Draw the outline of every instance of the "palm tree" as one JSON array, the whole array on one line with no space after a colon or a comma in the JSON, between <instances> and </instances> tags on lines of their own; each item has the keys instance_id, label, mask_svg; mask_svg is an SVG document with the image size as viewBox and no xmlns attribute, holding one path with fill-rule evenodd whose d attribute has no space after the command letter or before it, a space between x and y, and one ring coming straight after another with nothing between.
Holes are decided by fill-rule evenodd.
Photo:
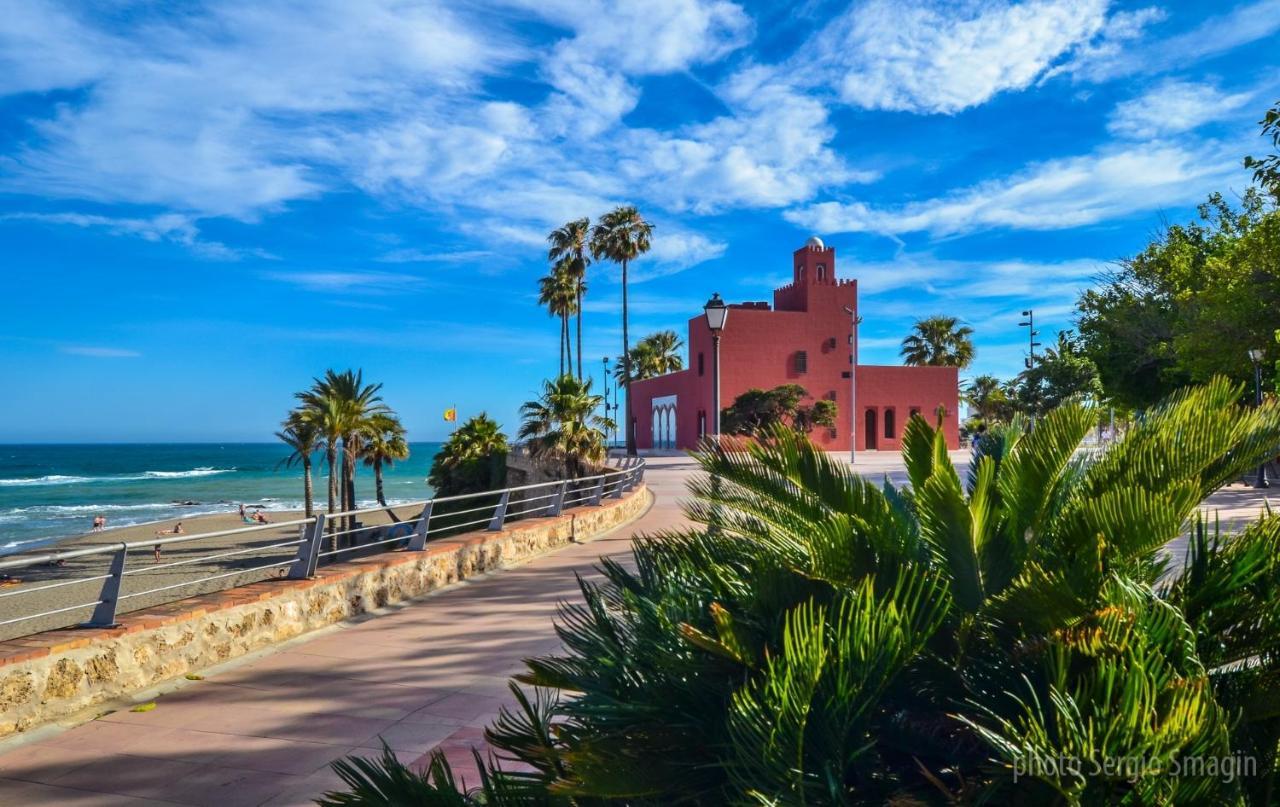
<instances>
[{"instance_id":1,"label":"palm tree","mask_svg":"<svg viewBox=\"0 0 1280 807\"><path fill-rule=\"evenodd\" d=\"M369 420L376 415L390 414L390 410L383 402L379 394L382 384L364 385L362 371L349 370L339 373L329 368L323 378L314 379L311 389L295 394L302 402L305 416L315 422L325 438L329 477L329 513L334 514L338 486L334 473L337 456L337 444L340 439L342 446L342 481L343 511L354 510L355 491L354 480L357 459L362 451ZM354 525L353 517L348 517L345 529L350 530Z\"/></svg>"},{"instance_id":2,"label":"palm tree","mask_svg":"<svg viewBox=\"0 0 1280 807\"><path fill-rule=\"evenodd\" d=\"M976 354L971 338L973 331L969 326L959 326L957 317L933 316L917 321L912 333L902 341L901 354L905 363L914 366L951 366L963 369L969 366Z\"/></svg>"},{"instance_id":3,"label":"palm tree","mask_svg":"<svg viewBox=\"0 0 1280 807\"><path fill-rule=\"evenodd\" d=\"M384 492L383 469L391 466L396 462L408 459L410 455L403 425L397 417L388 413L378 413L368 419L366 436L363 455L363 463L374 471L376 499L384 508L388 507ZM389 508L388 513L395 522L399 520Z\"/></svg>"},{"instance_id":4,"label":"palm tree","mask_svg":"<svg viewBox=\"0 0 1280 807\"><path fill-rule=\"evenodd\" d=\"M639 341L631 352L630 362L624 364L620 362L615 371L615 377L620 384L627 384L626 370L629 364L633 380L643 380L683 369L683 360L680 353L684 343L674 331L666 330L653 333Z\"/></svg>"},{"instance_id":5,"label":"palm tree","mask_svg":"<svg viewBox=\"0 0 1280 807\"><path fill-rule=\"evenodd\" d=\"M437 496L450 496L498 489L503 486L506 469L505 459L509 449L507 437L498 423L482 412L468 420L455 430L433 459L428 479Z\"/></svg>"},{"instance_id":6,"label":"palm tree","mask_svg":"<svg viewBox=\"0 0 1280 807\"><path fill-rule=\"evenodd\" d=\"M595 413L604 398L591 392L592 379L579 380L567 372L554 381L544 381L542 396L521 406L523 422L518 436L527 441L531 458L563 463L568 477L580 476L587 463L601 463L606 455L605 431L609 425L608 420Z\"/></svg>"},{"instance_id":7,"label":"palm tree","mask_svg":"<svg viewBox=\"0 0 1280 807\"><path fill-rule=\"evenodd\" d=\"M555 265L565 260L567 273L574 279L576 286L576 307L577 377L583 378L582 362L582 301L586 290L585 275L592 258L588 257L590 230L590 220L584 217L569 222L553 231L548 237L549 247L547 259Z\"/></svg>"},{"instance_id":8,"label":"palm tree","mask_svg":"<svg viewBox=\"0 0 1280 807\"><path fill-rule=\"evenodd\" d=\"M539 279L539 304L546 307L550 315L560 319L560 375L566 372L566 355L571 370L572 360L568 322L570 317L576 310L578 283L573 278L569 270L567 260L562 259L560 263L556 264L550 274Z\"/></svg>"},{"instance_id":9,"label":"palm tree","mask_svg":"<svg viewBox=\"0 0 1280 807\"><path fill-rule=\"evenodd\" d=\"M306 518L311 518L313 514L312 454L319 449L321 442L320 430L314 421L307 418L302 412L295 410L283 422L281 431L276 432L275 436L291 448L293 452L281 463L287 468L298 464L302 465L304 480L304 505Z\"/></svg>"},{"instance_id":10,"label":"palm tree","mask_svg":"<svg viewBox=\"0 0 1280 807\"><path fill-rule=\"evenodd\" d=\"M621 206L604 215L592 230L590 249L592 256L598 260L604 258L621 265L623 361L628 366L630 362L628 288L628 269L629 263L650 250L653 225L646 221L634 206ZM632 394L628 383L626 393L625 418L624 427L627 455L636 455ZM624 373L624 378L632 378L629 366Z\"/></svg>"},{"instance_id":11,"label":"palm tree","mask_svg":"<svg viewBox=\"0 0 1280 807\"><path fill-rule=\"evenodd\" d=\"M964 393L964 399L972 406L977 418L988 425L998 422L1007 421L1012 415L1012 401L1007 392L1006 384L994 375L979 375L972 379Z\"/></svg>"}]
</instances>

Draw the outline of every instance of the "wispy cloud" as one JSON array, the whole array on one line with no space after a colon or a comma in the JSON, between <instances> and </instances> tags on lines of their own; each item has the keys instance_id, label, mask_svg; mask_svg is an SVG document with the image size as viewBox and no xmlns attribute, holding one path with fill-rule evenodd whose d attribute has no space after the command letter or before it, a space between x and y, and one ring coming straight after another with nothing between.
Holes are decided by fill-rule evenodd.
<instances>
[{"instance_id":1,"label":"wispy cloud","mask_svg":"<svg viewBox=\"0 0 1280 807\"><path fill-rule=\"evenodd\" d=\"M320 271L300 270L296 271L276 271L264 273L264 278L297 286L307 291L324 293L374 295L396 294L420 289L428 285L428 280L411 274L369 271L360 272L344 271Z\"/></svg>"},{"instance_id":2,"label":"wispy cloud","mask_svg":"<svg viewBox=\"0 0 1280 807\"><path fill-rule=\"evenodd\" d=\"M391 251L377 258L378 262L393 263L465 263L492 258L496 253L486 250L464 250L452 252L428 252L420 249L410 248L404 248Z\"/></svg>"},{"instance_id":3,"label":"wispy cloud","mask_svg":"<svg viewBox=\"0 0 1280 807\"><path fill-rule=\"evenodd\" d=\"M142 353L134 350L110 347L94 346L64 346L59 349L64 354L84 357L116 359L141 357Z\"/></svg>"},{"instance_id":4,"label":"wispy cloud","mask_svg":"<svg viewBox=\"0 0 1280 807\"><path fill-rule=\"evenodd\" d=\"M215 260L236 261L249 256L270 259L276 257L265 251L254 248L234 248L220 242L203 239L194 217L175 213L161 214L149 217L122 217L70 212L50 213L19 212L0 214L0 221L25 221L90 229L100 229L112 235L137 237L150 242L168 242L183 246L199 257Z\"/></svg>"},{"instance_id":5,"label":"wispy cloud","mask_svg":"<svg viewBox=\"0 0 1280 807\"><path fill-rule=\"evenodd\" d=\"M1118 104L1108 120L1108 131L1120 137L1139 139L1148 139L1180 133L1232 115L1254 101L1257 96L1252 90L1241 92L1227 93L1208 83L1178 80L1166 80L1153 87L1144 94Z\"/></svg>"},{"instance_id":6,"label":"wispy cloud","mask_svg":"<svg viewBox=\"0 0 1280 807\"><path fill-rule=\"evenodd\" d=\"M877 205L858 202L825 202L786 212L785 217L794 223L822 233L867 232L894 235L916 232L945 236L999 228L1027 230L1056 230L1083 226L1175 205L1197 202L1208 192L1228 185L1233 179L1243 181L1239 168L1239 147L1216 142L1191 147L1163 141L1117 147L1109 146L1090 154L1038 162L1008 177L986 181L932 199L897 205Z\"/></svg>"}]
</instances>

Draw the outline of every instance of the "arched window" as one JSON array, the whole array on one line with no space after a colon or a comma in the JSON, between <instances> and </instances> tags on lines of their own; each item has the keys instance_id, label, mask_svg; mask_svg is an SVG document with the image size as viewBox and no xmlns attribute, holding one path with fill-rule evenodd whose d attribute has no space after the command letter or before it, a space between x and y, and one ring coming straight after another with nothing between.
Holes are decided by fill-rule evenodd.
<instances>
[{"instance_id":1,"label":"arched window","mask_svg":"<svg viewBox=\"0 0 1280 807\"><path fill-rule=\"evenodd\" d=\"M825 275L826 269L825 264L817 264L817 280L821 281L825 279Z\"/></svg>"},{"instance_id":2,"label":"arched window","mask_svg":"<svg viewBox=\"0 0 1280 807\"><path fill-rule=\"evenodd\" d=\"M884 437L887 439L895 439L896 417L896 413L894 408L887 408L884 412L883 416L884 428Z\"/></svg>"}]
</instances>

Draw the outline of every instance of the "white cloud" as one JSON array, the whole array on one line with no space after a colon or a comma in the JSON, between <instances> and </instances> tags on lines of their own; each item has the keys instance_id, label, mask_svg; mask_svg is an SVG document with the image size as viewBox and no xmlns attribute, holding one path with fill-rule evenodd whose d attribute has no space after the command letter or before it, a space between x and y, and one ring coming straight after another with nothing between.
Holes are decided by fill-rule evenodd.
<instances>
[{"instance_id":1,"label":"white cloud","mask_svg":"<svg viewBox=\"0 0 1280 807\"><path fill-rule=\"evenodd\" d=\"M463 250L451 252L427 252L423 250L412 248L404 248L391 251L379 257L377 261L388 263L469 263L494 257L495 253L485 250Z\"/></svg>"},{"instance_id":2,"label":"white cloud","mask_svg":"<svg viewBox=\"0 0 1280 807\"><path fill-rule=\"evenodd\" d=\"M133 350L109 347L93 346L63 346L60 350L64 354L94 358L134 358L142 356L140 352Z\"/></svg>"},{"instance_id":3,"label":"white cloud","mask_svg":"<svg viewBox=\"0 0 1280 807\"><path fill-rule=\"evenodd\" d=\"M276 271L264 274L267 278L297 286L305 290L313 292L378 295L393 294L421 289L428 283L424 278L409 274L385 272L319 271Z\"/></svg>"},{"instance_id":4,"label":"white cloud","mask_svg":"<svg viewBox=\"0 0 1280 807\"><path fill-rule=\"evenodd\" d=\"M820 233L871 232L892 235L922 231L944 236L997 228L1052 230L1083 226L1162 207L1194 202L1238 177L1238 148L1213 142L1194 148L1167 143L1155 142L1108 148L1086 155L1050 160L1035 164L1009 177L987 181L936 198L893 206L875 206L860 202L825 202L786 212L786 219Z\"/></svg>"},{"instance_id":5,"label":"white cloud","mask_svg":"<svg viewBox=\"0 0 1280 807\"><path fill-rule=\"evenodd\" d=\"M1228 116L1254 100L1254 92L1226 93L1207 83L1172 80L1166 80L1142 95L1118 104L1108 122L1108 131L1117 136L1136 139L1149 139L1194 129L1204 124Z\"/></svg>"},{"instance_id":6,"label":"white cloud","mask_svg":"<svg viewBox=\"0 0 1280 807\"><path fill-rule=\"evenodd\" d=\"M232 248L220 242L202 239L197 224L192 217L175 213L161 214L150 217L119 217L68 212L64 213L12 213L0 215L0 221L30 221L48 224L101 229L113 235L138 237L150 242L170 242L184 246L199 256L215 260L239 260L247 256L271 259L275 257L262 250Z\"/></svg>"},{"instance_id":7,"label":"white cloud","mask_svg":"<svg viewBox=\"0 0 1280 807\"><path fill-rule=\"evenodd\" d=\"M927 2L908 6L888 0L872 0L851 5L840 18L811 39L791 62L796 71L807 72L815 81L834 85L843 101L865 108L934 113L953 113L981 104L1002 91L1025 89L1075 47L1087 42L1104 29L1109 0L1033 0L1018 4L997 0L957 3Z\"/></svg>"},{"instance_id":8,"label":"white cloud","mask_svg":"<svg viewBox=\"0 0 1280 807\"><path fill-rule=\"evenodd\" d=\"M1227 13L1210 17L1186 32L1141 45L1148 26L1166 19L1164 11L1149 8L1115 16L1116 24L1102 39L1097 47L1084 49L1062 69L1079 79L1100 82L1135 74L1156 73L1186 67L1196 62L1228 51L1239 46L1270 37L1280 30L1280 0L1258 0L1238 5Z\"/></svg>"}]
</instances>

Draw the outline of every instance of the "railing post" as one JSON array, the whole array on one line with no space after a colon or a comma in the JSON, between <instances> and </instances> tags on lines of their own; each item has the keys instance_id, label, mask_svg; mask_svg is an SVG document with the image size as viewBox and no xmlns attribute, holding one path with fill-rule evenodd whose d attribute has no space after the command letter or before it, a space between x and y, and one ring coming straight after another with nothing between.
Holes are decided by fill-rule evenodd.
<instances>
[{"instance_id":1,"label":"railing post","mask_svg":"<svg viewBox=\"0 0 1280 807\"><path fill-rule=\"evenodd\" d=\"M411 536L407 546L407 550L412 551L421 551L425 549L429 528L429 524L433 509L433 500L428 500L425 505L416 528Z\"/></svg>"},{"instance_id":2,"label":"railing post","mask_svg":"<svg viewBox=\"0 0 1280 807\"><path fill-rule=\"evenodd\" d=\"M311 529L304 534L304 540L299 546L293 565L289 567L287 579L305 579L314 575L317 567L320 548L325 533L326 519L326 513L318 513L315 517L315 522L311 525ZM303 525L304 532L307 525Z\"/></svg>"},{"instance_id":3,"label":"railing post","mask_svg":"<svg viewBox=\"0 0 1280 807\"><path fill-rule=\"evenodd\" d=\"M590 500L590 504L594 506L600 505L602 497L605 480L604 476L601 474L593 490Z\"/></svg>"},{"instance_id":4,"label":"railing post","mask_svg":"<svg viewBox=\"0 0 1280 807\"><path fill-rule=\"evenodd\" d=\"M509 503L510 491L504 491L495 509L494 515L489 524L487 529L490 531L499 531L502 529Z\"/></svg>"},{"instance_id":5,"label":"railing post","mask_svg":"<svg viewBox=\"0 0 1280 807\"><path fill-rule=\"evenodd\" d=\"M117 607L126 560L127 552L127 545L122 543L120 548L113 557L108 576L104 582L99 596L100 600L85 627L112 627L116 625Z\"/></svg>"},{"instance_id":6,"label":"railing post","mask_svg":"<svg viewBox=\"0 0 1280 807\"><path fill-rule=\"evenodd\" d=\"M568 481L561 481L554 498L551 501L551 507L547 515L554 516L558 516L562 512L567 492Z\"/></svg>"},{"instance_id":7,"label":"railing post","mask_svg":"<svg viewBox=\"0 0 1280 807\"><path fill-rule=\"evenodd\" d=\"M624 489L625 477L619 476L616 484L610 495L611 498L616 499L621 499Z\"/></svg>"}]
</instances>

